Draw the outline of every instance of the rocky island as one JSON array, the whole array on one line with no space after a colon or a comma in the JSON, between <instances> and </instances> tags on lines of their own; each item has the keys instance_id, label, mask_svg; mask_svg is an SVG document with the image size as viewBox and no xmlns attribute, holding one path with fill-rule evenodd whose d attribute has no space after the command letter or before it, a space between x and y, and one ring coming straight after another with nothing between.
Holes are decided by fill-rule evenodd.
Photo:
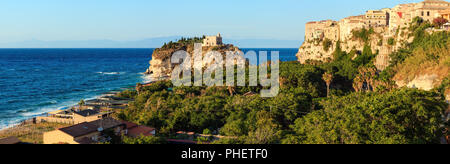
<instances>
[{"instance_id":1,"label":"rocky island","mask_svg":"<svg viewBox=\"0 0 450 164\"><path fill-rule=\"evenodd\" d=\"M188 52L192 59L194 59L193 55L195 55L194 50L194 43L202 43L202 56L205 56L207 52L213 51L217 51L222 54L226 54L225 52L229 51L236 52L240 52L239 48L231 44L224 44L222 41L222 37L220 33L216 36L204 36L201 38L196 37L194 38L182 38L176 42L170 42L165 44L160 48L155 49L152 55L152 59L150 62L150 67L146 70L145 74L151 75L154 78L159 78L170 77L173 70L177 65L172 64L170 59L175 52L180 51L184 51ZM196 69L198 65L203 63L192 63Z\"/></svg>"}]
</instances>

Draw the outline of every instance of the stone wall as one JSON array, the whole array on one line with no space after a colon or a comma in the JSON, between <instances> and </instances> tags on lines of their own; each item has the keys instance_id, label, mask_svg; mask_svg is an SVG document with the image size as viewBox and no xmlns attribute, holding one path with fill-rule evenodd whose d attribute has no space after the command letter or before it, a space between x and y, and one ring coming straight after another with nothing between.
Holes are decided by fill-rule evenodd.
<instances>
[{"instance_id":1,"label":"stone wall","mask_svg":"<svg viewBox=\"0 0 450 164\"><path fill-rule=\"evenodd\" d=\"M72 125L75 124L73 119L64 118L50 117L36 117L36 123L48 122L51 123L59 123Z\"/></svg>"}]
</instances>

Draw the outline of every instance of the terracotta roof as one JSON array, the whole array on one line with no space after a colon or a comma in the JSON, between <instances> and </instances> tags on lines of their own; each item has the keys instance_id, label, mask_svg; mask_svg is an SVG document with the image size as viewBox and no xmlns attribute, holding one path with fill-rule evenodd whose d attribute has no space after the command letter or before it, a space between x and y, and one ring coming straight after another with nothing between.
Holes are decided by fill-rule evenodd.
<instances>
[{"instance_id":1,"label":"terracotta roof","mask_svg":"<svg viewBox=\"0 0 450 164\"><path fill-rule=\"evenodd\" d=\"M122 125L125 126L125 124L120 121L116 120L112 118L106 118L98 120L91 122L86 122L79 124L59 129L61 131L73 137L78 137L86 135L92 133L97 132L100 128L104 129L108 129L120 126Z\"/></svg>"},{"instance_id":2,"label":"terracotta roof","mask_svg":"<svg viewBox=\"0 0 450 164\"><path fill-rule=\"evenodd\" d=\"M109 118L106 118L98 120L91 122L89 122L89 123L94 125L98 127L99 128L108 129L120 126L126 126L126 124L122 123L122 122L112 118L108 117Z\"/></svg>"},{"instance_id":3,"label":"terracotta roof","mask_svg":"<svg viewBox=\"0 0 450 164\"><path fill-rule=\"evenodd\" d=\"M195 135L195 132L188 132L182 131L178 131L177 134L184 134L191 135Z\"/></svg>"},{"instance_id":4,"label":"terracotta roof","mask_svg":"<svg viewBox=\"0 0 450 164\"><path fill-rule=\"evenodd\" d=\"M126 121L122 121L122 124L123 122L126 126L126 129L130 129L139 126L137 124L130 122Z\"/></svg>"},{"instance_id":5,"label":"terracotta roof","mask_svg":"<svg viewBox=\"0 0 450 164\"><path fill-rule=\"evenodd\" d=\"M6 138L0 139L0 144L18 144L22 142L16 137L8 137Z\"/></svg>"},{"instance_id":6,"label":"terracotta roof","mask_svg":"<svg viewBox=\"0 0 450 164\"><path fill-rule=\"evenodd\" d=\"M91 124L87 122L83 122L85 123L82 123L67 127L59 129L61 131L73 137L78 137L95 132L99 129L98 128L96 125Z\"/></svg>"},{"instance_id":7,"label":"terracotta roof","mask_svg":"<svg viewBox=\"0 0 450 164\"><path fill-rule=\"evenodd\" d=\"M135 137L137 137L141 135L148 136L154 135L151 133L156 130L154 129L156 128L153 128L145 126L139 126L129 129L128 130L128 136Z\"/></svg>"}]
</instances>

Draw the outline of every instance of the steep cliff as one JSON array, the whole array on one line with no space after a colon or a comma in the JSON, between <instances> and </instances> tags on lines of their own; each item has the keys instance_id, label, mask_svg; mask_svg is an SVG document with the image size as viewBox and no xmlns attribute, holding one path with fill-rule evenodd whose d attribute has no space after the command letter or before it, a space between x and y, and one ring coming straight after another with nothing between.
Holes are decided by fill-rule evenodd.
<instances>
[{"instance_id":1,"label":"steep cliff","mask_svg":"<svg viewBox=\"0 0 450 164\"><path fill-rule=\"evenodd\" d=\"M150 62L150 66L145 73L150 75L155 78L170 77L173 70L179 64L172 64L171 58L174 53L178 51L184 51L188 52L192 59L194 59L194 44L203 42L201 38L194 38L190 39L182 39L177 42L171 42L167 44L160 48L155 49L152 55L152 59ZM206 53L212 51L216 51L222 54L222 55L226 55L227 51L237 52L241 50L233 45L229 44L222 44L224 45L212 46L202 46L202 57L206 58L205 57ZM209 63L193 62L193 68L203 67L208 65Z\"/></svg>"},{"instance_id":2,"label":"steep cliff","mask_svg":"<svg viewBox=\"0 0 450 164\"><path fill-rule=\"evenodd\" d=\"M362 52L365 47L369 46L371 50L376 56L373 63L380 72L388 68L392 75L391 79L400 87L404 86L426 90L430 90L440 85L445 78L449 77L450 69L450 33L442 29L438 28L430 22L426 21L419 17L415 17L407 27L399 28L394 31L390 30L388 26L369 27L362 25L360 27L354 26L347 27L346 23L340 23L329 21L315 22L307 24L307 29L312 30L306 32L307 36L297 55L299 62L304 63L308 63L315 60L325 62L329 62L333 61L333 54L336 49L337 42L340 42L340 49L345 52L356 51ZM353 59L357 58L359 53L355 53ZM341 31L352 31L349 33L344 33ZM348 28L343 30L342 28Z\"/></svg>"},{"instance_id":3,"label":"steep cliff","mask_svg":"<svg viewBox=\"0 0 450 164\"><path fill-rule=\"evenodd\" d=\"M377 31L375 33L375 28L371 29L372 30L362 32L361 30L368 30L366 29L355 29L353 33L365 33L366 37L368 38L363 38L359 36L352 36L345 40L335 39L326 38L325 36L317 39L305 41L302 46L301 46L297 55L298 58L301 63L305 63L309 60L328 61L333 60L333 53L336 49L336 42L340 41L342 51L351 52L352 50L363 51L364 46L367 44L371 46L373 52L392 48L387 43L383 37L385 29L383 28L376 28Z\"/></svg>"},{"instance_id":4,"label":"steep cliff","mask_svg":"<svg viewBox=\"0 0 450 164\"><path fill-rule=\"evenodd\" d=\"M340 42L340 47L344 52L357 51L362 52L364 48L367 45L371 47L371 51L377 54L376 60L374 61L374 65L380 70L384 70L389 64L389 55L393 52L399 49L402 45L410 43L413 41L414 37L410 35L408 29L400 29L394 34L390 34L388 27L364 27L352 29L349 35L337 38L329 37L323 35L318 38L307 40L301 45L297 54L298 61L304 64L310 61L323 61L328 62L333 60L333 54L336 49L337 42Z\"/></svg>"}]
</instances>

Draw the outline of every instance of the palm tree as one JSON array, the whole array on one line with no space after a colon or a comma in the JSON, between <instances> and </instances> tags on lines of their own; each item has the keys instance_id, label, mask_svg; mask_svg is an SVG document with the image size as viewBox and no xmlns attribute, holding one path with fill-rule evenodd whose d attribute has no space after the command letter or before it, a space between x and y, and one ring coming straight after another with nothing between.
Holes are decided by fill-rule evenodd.
<instances>
[{"instance_id":1,"label":"palm tree","mask_svg":"<svg viewBox=\"0 0 450 164\"><path fill-rule=\"evenodd\" d=\"M332 82L333 78L333 75L330 73L326 72L325 75L324 73L322 79L326 82L327 88L327 97L329 97L330 90L330 86Z\"/></svg>"},{"instance_id":2,"label":"palm tree","mask_svg":"<svg viewBox=\"0 0 450 164\"><path fill-rule=\"evenodd\" d=\"M78 106L79 110L83 110L82 109L85 105L85 101L83 99L79 101L81 102L78 103Z\"/></svg>"},{"instance_id":3,"label":"palm tree","mask_svg":"<svg viewBox=\"0 0 450 164\"><path fill-rule=\"evenodd\" d=\"M80 101L78 104L80 107L85 105L85 101L83 99L81 100Z\"/></svg>"}]
</instances>

